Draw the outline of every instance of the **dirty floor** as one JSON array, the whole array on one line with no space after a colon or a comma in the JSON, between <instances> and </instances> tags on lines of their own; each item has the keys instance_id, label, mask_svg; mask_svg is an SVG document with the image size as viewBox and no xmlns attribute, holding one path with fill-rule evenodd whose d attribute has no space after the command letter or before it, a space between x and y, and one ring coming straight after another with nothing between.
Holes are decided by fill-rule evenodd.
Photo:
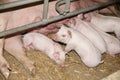
<instances>
[{"instance_id":1,"label":"dirty floor","mask_svg":"<svg viewBox=\"0 0 120 80\"><path fill-rule=\"evenodd\" d=\"M43 53L38 51L34 51L32 50L28 52L27 51L27 56L33 61L35 62L36 68L36 76L31 76L29 72L25 69L21 63L17 61L14 57L10 55L6 52L4 54L5 57L10 64L10 65L12 68L11 74L8 79L9 80L99 80L119 70L120 70L120 54L115 57L109 56L111 55L105 54L102 57L102 58L104 61L104 63L95 68L89 68L84 65L80 59L80 57L73 51L72 51L67 55L66 56L66 64L64 68L62 68L59 66L53 61L49 58ZM3 76L0 73L0 80L5 80Z\"/></svg>"}]
</instances>

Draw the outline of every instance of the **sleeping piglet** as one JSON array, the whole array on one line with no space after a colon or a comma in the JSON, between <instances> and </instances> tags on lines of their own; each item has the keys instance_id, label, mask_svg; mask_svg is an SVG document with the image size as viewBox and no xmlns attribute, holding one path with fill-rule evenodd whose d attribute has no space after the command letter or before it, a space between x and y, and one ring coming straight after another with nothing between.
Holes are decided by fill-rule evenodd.
<instances>
[{"instance_id":1,"label":"sleeping piglet","mask_svg":"<svg viewBox=\"0 0 120 80\"><path fill-rule=\"evenodd\" d=\"M47 37L42 34L33 32L31 32L26 34L25 34L23 38L24 47L29 50L30 48L42 51L43 52L47 55L58 64L62 67L64 67L65 55L65 54L62 48L59 44L54 42L55 41L51 41L53 40Z\"/></svg>"},{"instance_id":2,"label":"sleeping piglet","mask_svg":"<svg viewBox=\"0 0 120 80\"><path fill-rule=\"evenodd\" d=\"M100 50L99 50L90 42L88 38L86 38L83 34L79 34L81 33L71 28L69 28L64 25L62 25L59 30L56 34L54 34L52 38L56 41L62 42L66 44L65 51L68 52L72 50L75 50L81 58L81 59L84 63L86 65L89 67L95 67L99 64L103 62L102 60L101 62L101 55Z\"/></svg>"}]
</instances>

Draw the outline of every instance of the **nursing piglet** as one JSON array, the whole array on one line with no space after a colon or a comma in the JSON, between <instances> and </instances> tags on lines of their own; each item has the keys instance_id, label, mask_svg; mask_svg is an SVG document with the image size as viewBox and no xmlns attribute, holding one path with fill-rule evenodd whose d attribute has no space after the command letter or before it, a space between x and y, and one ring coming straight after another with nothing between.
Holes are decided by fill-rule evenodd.
<instances>
[{"instance_id":1,"label":"nursing piglet","mask_svg":"<svg viewBox=\"0 0 120 80\"><path fill-rule=\"evenodd\" d=\"M68 52L72 50L75 50L81 58L81 59L84 63L86 65L89 67L95 67L99 64L102 63L101 58L101 54L100 50L97 49L84 35L77 31L71 28L68 28L64 25L62 25L57 33L55 35L54 34L52 38L56 41L62 42L66 44L65 51Z\"/></svg>"},{"instance_id":2,"label":"nursing piglet","mask_svg":"<svg viewBox=\"0 0 120 80\"><path fill-rule=\"evenodd\" d=\"M93 25L91 26L95 29L96 29L97 32L100 33L101 37L102 36L106 43L107 47L107 53L113 56L116 56L114 55L120 53L120 41L118 39L111 35L107 33L106 33L99 28L94 25L90 23L87 24Z\"/></svg>"},{"instance_id":3,"label":"nursing piglet","mask_svg":"<svg viewBox=\"0 0 120 80\"><path fill-rule=\"evenodd\" d=\"M86 24L88 23L84 21L79 18L75 17L77 18L71 19L68 23L69 27L73 28L74 29L79 31L80 32L90 40L94 45L94 46L98 48L101 52L102 53L106 52L106 44L104 40L101 36L95 29L90 26L92 25Z\"/></svg>"},{"instance_id":4,"label":"nursing piglet","mask_svg":"<svg viewBox=\"0 0 120 80\"><path fill-rule=\"evenodd\" d=\"M111 16L106 16L96 13L89 13L91 17L90 22L95 25L97 25L95 26L106 32L114 32L119 40L120 38L120 18ZM89 18L89 14L88 17L86 13L86 17L85 15L86 19Z\"/></svg>"},{"instance_id":5,"label":"nursing piglet","mask_svg":"<svg viewBox=\"0 0 120 80\"><path fill-rule=\"evenodd\" d=\"M23 38L24 47L29 50L30 48L42 51L43 52L47 55L58 64L62 67L64 67L65 55L65 53L62 48L58 43L56 43L49 38L39 33L31 32L32 33L25 34Z\"/></svg>"}]
</instances>

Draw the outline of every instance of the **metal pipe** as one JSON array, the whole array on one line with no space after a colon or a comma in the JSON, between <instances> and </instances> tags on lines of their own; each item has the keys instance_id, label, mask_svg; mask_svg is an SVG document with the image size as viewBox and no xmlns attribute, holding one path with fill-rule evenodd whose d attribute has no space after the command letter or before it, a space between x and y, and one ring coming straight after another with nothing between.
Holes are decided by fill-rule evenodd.
<instances>
[{"instance_id":1,"label":"metal pipe","mask_svg":"<svg viewBox=\"0 0 120 80\"><path fill-rule=\"evenodd\" d=\"M120 2L119 0L115 1L111 1L104 3L96 5L86 8L79 10L69 13L65 16L61 15L58 16L53 18L45 19L41 21L29 24L22 26L12 29L0 32L0 38L10 35L16 33L21 32L26 30L35 28L39 26L40 27L42 27L50 23L61 20L71 17L75 16L82 13L85 13L99 9L104 8L111 5L116 3L119 2Z\"/></svg>"},{"instance_id":2,"label":"metal pipe","mask_svg":"<svg viewBox=\"0 0 120 80\"><path fill-rule=\"evenodd\" d=\"M1 4L0 5L0 12L4 10L16 7L25 5L33 3L36 3L44 0L19 0L17 1L12 2Z\"/></svg>"},{"instance_id":3,"label":"metal pipe","mask_svg":"<svg viewBox=\"0 0 120 80\"><path fill-rule=\"evenodd\" d=\"M0 4L0 13L13 10L20 9L25 7L32 6L40 4L42 4L44 0L19 0L17 1L5 3ZM54 0L49 0L52 1L56 1Z\"/></svg>"},{"instance_id":4,"label":"metal pipe","mask_svg":"<svg viewBox=\"0 0 120 80\"><path fill-rule=\"evenodd\" d=\"M70 10L70 0L66 0L66 6L65 13L68 13Z\"/></svg>"},{"instance_id":5,"label":"metal pipe","mask_svg":"<svg viewBox=\"0 0 120 80\"><path fill-rule=\"evenodd\" d=\"M49 2L48 4L49 0L44 0L43 13L43 19L47 19L48 12Z\"/></svg>"},{"instance_id":6,"label":"metal pipe","mask_svg":"<svg viewBox=\"0 0 120 80\"><path fill-rule=\"evenodd\" d=\"M63 11L59 6L58 4L61 3L63 3L63 0L58 0L58 1L55 6L56 11L61 15L63 15L64 12Z\"/></svg>"},{"instance_id":7,"label":"metal pipe","mask_svg":"<svg viewBox=\"0 0 120 80\"><path fill-rule=\"evenodd\" d=\"M70 10L70 0L57 0L59 1L55 4L58 5L57 8L57 12L62 15L66 15ZM58 4L60 3L64 3L65 5L65 9L61 9L59 5Z\"/></svg>"},{"instance_id":8,"label":"metal pipe","mask_svg":"<svg viewBox=\"0 0 120 80\"><path fill-rule=\"evenodd\" d=\"M67 2L64 0L58 0L58 1L55 6L56 11L61 15L65 15L65 11L59 7ZM70 0L70 2L76 1L78 0ZM67 5L69 4L68 2Z\"/></svg>"}]
</instances>

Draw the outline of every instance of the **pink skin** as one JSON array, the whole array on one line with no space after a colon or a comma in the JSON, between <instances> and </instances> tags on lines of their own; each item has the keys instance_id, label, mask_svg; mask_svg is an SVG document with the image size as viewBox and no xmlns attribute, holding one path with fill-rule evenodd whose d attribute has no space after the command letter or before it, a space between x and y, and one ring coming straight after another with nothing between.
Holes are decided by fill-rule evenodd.
<instances>
[{"instance_id":1,"label":"pink skin","mask_svg":"<svg viewBox=\"0 0 120 80\"><path fill-rule=\"evenodd\" d=\"M34 62L32 61L27 57L25 52L23 46L21 39L21 35L15 35L17 36L9 37L5 38L5 42L4 46L5 44L4 48L7 52L14 56L19 62L23 64L25 68L26 68L30 71L32 75L35 75L35 71ZM12 13L9 21L7 26L6 30L13 28L14 28L19 25L19 21L15 23L11 24L13 22L15 22L15 18L12 17L16 16Z\"/></svg>"},{"instance_id":2,"label":"pink skin","mask_svg":"<svg viewBox=\"0 0 120 80\"><path fill-rule=\"evenodd\" d=\"M25 34L23 38L24 47L29 50L30 48L38 50L43 52L58 64L62 67L64 67L65 55L65 54L60 45L59 44L54 42L49 38L39 33L31 32L26 34Z\"/></svg>"},{"instance_id":3,"label":"pink skin","mask_svg":"<svg viewBox=\"0 0 120 80\"><path fill-rule=\"evenodd\" d=\"M42 14L41 15L43 7L43 5L36 5L38 6L34 6L26 8L13 11L11 13L10 19L7 26L7 30L13 28L27 24L41 20L42 16L41 18ZM26 57L25 54L22 44L21 39L20 41L21 37L22 36L18 35L13 37L7 38L6 37L5 44L5 50L6 50L16 58L26 67L34 74L34 67L33 62ZM50 33L58 31L58 29L54 26L53 28L52 25L50 26L46 26L48 27L41 28L38 30L37 31L46 35ZM48 18L56 16L58 16L58 14L55 10L54 7L56 0L55 2L51 2L50 5L49 11ZM10 2L15 1L17 0L4 0L4 2ZM77 8L72 7L71 11L75 10ZM72 6L75 6L76 3L72 3L71 7ZM24 60L25 62L25 63L23 62ZM63 21L64 23L64 20ZM16 45L17 44L19 45ZM13 45L15 46L12 46ZM20 56L22 57L19 57Z\"/></svg>"},{"instance_id":4,"label":"pink skin","mask_svg":"<svg viewBox=\"0 0 120 80\"><path fill-rule=\"evenodd\" d=\"M67 53L72 50L75 50L81 58L81 59L84 63L86 66L91 67L95 67L99 64L103 62L102 60L101 62L101 52L88 40L90 39L88 39L82 34L76 30L73 30L75 29L65 27L65 25L62 25L58 32L52 37L55 41L58 41L66 44L65 51ZM79 45L78 43L79 41Z\"/></svg>"},{"instance_id":5,"label":"pink skin","mask_svg":"<svg viewBox=\"0 0 120 80\"><path fill-rule=\"evenodd\" d=\"M104 40L101 36L95 29L91 27L93 25L88 25L88 23L82 20L78 17L77 17L73 19L71 19L68 23L68 25L72 28L80 32L89 39L92 43L92 45L93 43L95 47L96 46L101 52L102 53L106 52L106 44Z\"/></svg>"},{"instance_id":6,"label":"pink skin","mask_svg":"<svg viewBox=\"0 0 120 80\"><path fill-rule=\"evenodd\" d=\"M8 24L9 23L9 26L7 27L8 30L10 27L11 26L11 28L15 28L15 27L21 26L29 23L36 22L36 18L38 18L38 22L41 18L42 15L41 13L42 13L42 9L41 9L42 8L41 5L40 6L30 7L31 8L21 9L21 10L16 10L16 11L11 12L12 14L11 18L10 18L11 20L9 20ZM31 68L31 66L33 67L32 61L29 60L29 59L26 59L26 57L25 57L25 53L22 47L22 44L20 40L20 35L9 38L7 38L5 42L5 49L10 53L13 55L22 63L22 60L24 60L24 57L25 57L26 60L26 63L25 64L23 64L24 66L28 66L28 67L30 71L32 70L30 68ZM41 29L40 28L38 32L43 33L43 34L47 35L48 33L51 33L51 32L57 32L59 30L56 27L54 27L51 29L51 26L49 26L44 28L41 28ZM56 16L59 15L55 12L55 10L53 10L54 9L54 6L53 6L55 3L53 2L53 3L50 3L50 6L52 6L49 11L50 11L48 15L48 18L50 18L51 16L55 16L56 13ZM79 6L78 5L76 5L77 3L72 3L72 5L70 5L75 7L71 7L71 11L76 10L76 9L79 9ZM3 2L12 2L12 1L16 1L16 0L3 0ZM8 63L6 62L6 60L3 58L3 59L1 58L0 59L2 59L2 62L5 63L7 65ZM5 71L3 71L3 70L6 70L6 71L8 70L8 67L4 67L5 69L2 70L2 72L4 74L4 72L6 73ZM3 44L3 40L1 40L1 49L3 48L3 45L2 44ZM23 59L21 59L22 57L20 58L18 57L19 55L24 56ZM15 45L16 47L13 46L10 46L10 44L12 43L12 45ZM20 48L15 50L14 48ZM19 54L15 55L16 52ZM27 64L31 65L31 66L28 66ZM7 72L7 74L9 74L9 71ZM7 76L5 75L5 77L8 77L8 75ZM53 13L51 13L51 9ZM19 44L17 46L15 44ZM1 51L1 54L2 54L2 51ZM27 15L24 15L27 14ZM28 63L27 63L28 60ZM31 16L31 15L33 15ZM12 24L14 24L12 25ZM12 40L14 40L12 41ZM13 41L15 41L13 42ZM5 28L5 27L4 28ZM9 46L8 45L9 45ZM0 60L1 61L1 60Z\"/></svg>"},{"instance_id":7,"label":"pink skin","mask_svg":"<svg viewBox=\"0 0 120 80\"><path fill-rule=\"evenodd\" d=\"M119 14L117 14L117 12L113 6L109 6L106 8L102 9L98 11L99 13L108 14L113 14L117 16L119 16ZM92 1L98 3L96 4L107 2L111 0L94 0Z\"/></svg>"},{"instance_id":8,"label":"pink skin","mask_svg":"<svg viewBox=\"0 0 120 80\"><path fill-rule=\"evenodd\" d=\"M111 16L106 16L96 13L89 13L90 16L91 14L91 18L90 22L95 25L97 25L95 26L106 32L114 32L119 40L120 38L120 18ZM88 18L90 18L86 16L86 20ZM103 25L103 23L104 23L104 24ZM101 26L101 24L102 24L102 25Z\"/></svg>"},{"instance_id":9,"label":"pink skin","mask_svg":"<svg viewBox=\"0 0 120 80\"><path fill-rule=\"evenodd\" d=\"M2 37L0 40L0 70L2 74L3 74L6 79L7 79L10 73L9 69L10 70L11 69L9 64L6 60L3 55L3 52L4 40ZM8 12L6 13L1 13L0 16L0 31L4 31L7 26L8 21L10 16L10 13Z\"/></svg>"},{"instance_id":10,"label":"pink skin","mask_svg":"<svg viewBox=\"0 0 120 80\"><path fill-rule=\"evenodd\" d=\"M34 62L32 61L27 57L23 47L23 43L22 45L20 38L22 37L19 35L14 37L8 38L6 38L5 41L5 45L4 49L16 58L19 62L23 64L25 68L26 68L32 73L30 74L34 76L35 75L35 71Z\"/></svg>"},{"instance_id":11,"label":"pink skin","mask_svg":"<svg viewBox=\"0 0 120 80\"><path fill-rule=\"evenodd\" d=\"M41 19L42 13L41 15L43 7L42 6L44 5L37 5L39 6L34 6L27 8L21 9L14 11L10 12L11 14L10 18L9 18L10 20L8 22L8 26L6 22L6 21L4 22L7 26L7 30L13 28L27 24L38 21ZM5 50L6 50L16 58L26 67L34 74L34 66L32 61L28 59L25 55L25 53L23 49L22 43L20 39L21 39L21 37L19 34L18 36L10 37L11 38L6 38L5 43L5 48L4 46ZM1 46L0 44L1 50L0 54L1 53L0 63L3 64L1 65L0 66L2 66L0 69L3 74L6 78L9 76L9 68L8 64L9 65L5 59L2 55L3 51L2 52L3 44L4 40L2 39L0 40ZM55 27L49 26L39 29L39 31L37 31L46 35L53 32L57 32L59 30L54 26ZM55 10L54 8L55 6L54 7L56 0L55 2L51 2L50 5L49 11L48 18L56 16L58 16L58 14ZM74 4L78 4L75 2L70 5L74 7L71 8L71 11L76 10L76 7L73 6L77 6ZM4 3L8 2L17 1L15 0L3 0L0 2L6 2ZM4 27L0 30L3 31L6 27L6 26ZM5 18L0 17L2 19L4 19L8 20ZM24 60L25 62L25 63L23 62ZM3 65L5 65L7 66L3 66ZM64 20L63 21L64 23ZM19 45L16 45L17 44ZM20 56L22 57L19 57Z\"/></svg>"},{"instance_id":12,"label":"pink skin","mask_svg":"<svg viewBox=\"0 0 120 80\"><path fill-rule=\"evenodd\" d=\"M89 25L93 25L91 26L102 36L106 43L107 47L107 51L106 52L112 56L114 57L116 53L117 54L120 53L120 41L116 38L115 37L108 34L103 31L98 27L95 26L95 25L88 22Z\"/></svg>"},{"instance_id":13,"label":"pink skin","mask_svg":"<svg viewBox=\"0 0 120 80\"><path fill-rule=\"evenodd\" d=\"M98 3L91 1L93 0L80 0L80 8L83 9L81 8L86 8L90 6L96 5ZM85 19L89 22L91 20L91 16L88 14L87 13L85 14L79 14L81 15L81 19L84 19L86 15L87 14L87 17L89 18ZM95 12L97 12L96 10Z\"/></svg>"},{"instance_id":14,"label":"pink skin","mask_svg":"<svg viewBox=\"0 0 120 80\"><path fill-rule=\"evenodd\" d=\"M14 24L15 24L16 27L20 26L34 22L39 21L42 19L43 7L42 3L41 5L34 6L22 9L16 10L17 11L12 11L13 16L12 15L11 20L12 18L15 20L9 23ZM43 28L37 29L37 33L38 32L42 33L46 35L53 32L57 32L58 30L55 25L53 28L52 25L50 24L48 25ZM47 18L49 18L54 17L60 15L56 12L55 7L56 1L52 1L54 2L50 2L49 5L49 9ZM71 7L70 11L75 11L73 10L79 9L78 2L73 2L72 4L71 2ZM60 21L54 23L56 24L61 23L59 24L64 23L67 22L65 21L67 20L64 20ZM52 29L50 28L52 27ZM19 22L16 22L17 21Z\"/></svg>"},{"instance_id":15,"label":"pink skin","mask_svg":"<svg viewBox=\"0 0 120 80\"><path fill-rule=\"evenodd\" d=\"M98 4L110 1L108 0L80 0L80 8L84 8ZM115 14L113 15L119 16L119 14L117 14L117 12L113 6L109 6L109 7L99 10L93 11L95 12L105 14ZM88 13L87 13L83 15L84 16L80 18L82 19L87 17L86 21L87 20L89 23L91 19L91 15Z\"/></svg>"}]
</instances>

